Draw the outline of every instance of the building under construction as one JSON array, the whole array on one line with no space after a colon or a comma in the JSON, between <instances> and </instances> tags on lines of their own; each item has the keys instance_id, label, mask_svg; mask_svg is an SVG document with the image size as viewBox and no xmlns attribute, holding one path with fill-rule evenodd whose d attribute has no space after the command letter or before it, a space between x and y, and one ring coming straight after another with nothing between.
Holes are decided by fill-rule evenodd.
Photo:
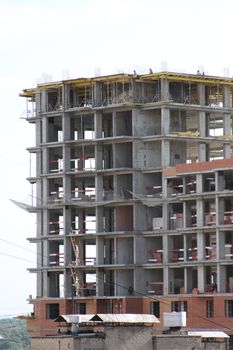
<instances>
[{"instance_id":1,"label":"building under construction","mask_svg":"<svg viewBox=\"0 0 233 350\"><path fill-rule=\"evenodd\" d=\"M37 245L37 267L29 270L37 275L37 294L31 301L34 305L34 312L28 320L28 327L31 335L53 334L55 330L54 318L61 314L132 313L152 313L161 320L164 311L187 311L187 323L188 327L220 328L233 328L233 79L200 74L156 73L142 75L126 74L76 79L40 84L36 88L23 90L20 95L27 100L27 122L35 124L36 137L35 146L29 148L31 171L28 181L33 185L33 205L23 205L27 210L37 214L37 235L28 239Z\"/></svg>"}]
</instances>

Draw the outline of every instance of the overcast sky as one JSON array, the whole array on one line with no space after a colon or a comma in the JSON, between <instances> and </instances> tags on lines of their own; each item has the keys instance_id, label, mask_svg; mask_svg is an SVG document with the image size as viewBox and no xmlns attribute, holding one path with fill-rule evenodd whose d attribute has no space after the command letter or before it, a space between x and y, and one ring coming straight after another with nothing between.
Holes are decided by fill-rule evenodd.
<instances>
[{"instance_id":1,"label":"overcast sky","mask_svg":"<svg viewBox=\"0 0 233 350\"><path fill-rule=\"evenodd\" d=\"M148 72L151 67L155 71L165 70L195 73L200 69L212 75L233 75L232 17L233 11L233 0L74 0L0 0L0 90L1 108L0 149L1 169L0 173L1 187L0 203L1 207L0 249L0 314L17 314L30 312L33 308L25 302L29 294L36 296L35 287L35 278L27 272L27 268L35 266L34 244L29 244L25 238L35 236L35 217L14 206L8 199L12 198L21 201L29 201L31 190L26 178L29 174L29 155L25 149L34 145L34 128L24 120L25 101L17 95L24 88L35 87L37 83L47 79L60 80L68 77L72 78L93 76L97 73L106 74L136 71L140 73Z\"/></svg>"}]
</instances>

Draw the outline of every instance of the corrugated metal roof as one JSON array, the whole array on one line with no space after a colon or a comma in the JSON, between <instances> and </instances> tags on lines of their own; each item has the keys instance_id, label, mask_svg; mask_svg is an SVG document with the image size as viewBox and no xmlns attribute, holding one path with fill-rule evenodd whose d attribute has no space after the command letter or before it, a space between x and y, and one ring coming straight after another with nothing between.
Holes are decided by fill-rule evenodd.
<instances>
[{"instance_id":1,"label":"corrugated metal roof","mask_svg":"<svg viewBox=\"0 0 233 350\"><path fill-rule=\"evenodd\" d=\"M98 321L108 323L157 323L161 322L153 315L149 314L98 314L91 318L92 321Z\"/></svg>"},{"instance_id":2,"label":"corrugated metal roof","mask_svg":"<svg viewBox=\"0 0 233 350\"><path fill-rule=\"evenodd\" d=\"M61 315L54 321L56 322L79 323L84 323L96 321L98 322L109 323L157 323L161 322L153 315L149 314L95 314L97 315L89 314L83 315L77 314L74 314L70 315Z\"/></svg>"},{"instance_id":3,"label":"corrugated metal roof","mask_svg":"<svg viewBox=\"0 0 233 350\"><path fill-rule=\"evenodd\" d=\"M90 321L90 319L95 315L93 314L85 314L87 315L79 314L72 314L70 315L61 315L54 321L57 322L64 322L64 321L68 323L85 323Z\"/></svg>"},{"instance_id":4,"label":"corrugated metal roof","mask_svg":"<svg viewBox=\"0 0 233 350\"><path fill-rule=\"evenodd\" d=\"M188 335L193 336L201 336L203 338L229 338L229 336L225 333L221 331L190 331L189 330Z\"/></svg>"}]
</instances>

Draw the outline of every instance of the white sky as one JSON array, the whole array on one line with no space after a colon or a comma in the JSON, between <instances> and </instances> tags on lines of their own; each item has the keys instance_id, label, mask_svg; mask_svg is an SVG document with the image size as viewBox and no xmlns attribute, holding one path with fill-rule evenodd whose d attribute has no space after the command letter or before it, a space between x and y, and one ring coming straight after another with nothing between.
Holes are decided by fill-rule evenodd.
<instances>
[{"instance_id":1,"label":"white sky","mask_svg":"<svg viewBox=\"0 0 233 350\"><path fill-rule=\"evenodd\" d=\"M140 73L148 72L151 67L154 72L166 68L171 71L178 71L194 73L199 69L214 75L224 75L227 71L231 77L233 73L232 19L233 7L233 0L51 0L0 0L0 95L1 105L0 152L1 165L0 178L2 184L0 200L1 211L0 246L0 314L17 314L33 311L26 301L29 294L35 295L35 278L25 270L29 267L34 267L35 254L14 245L19 245L32 251L35 247L25 239L35 235L35 217L15 207L8 198L25 201L30 193L30 187L26 180L29 173L29 156L25 148L34 145L34 128L20 118L25 110L25 101L17 96L21 89L34 86L48 75L54 81L69 77L94 76L96 71L107 74L136 71ZM17 259L7 255L11 255L21 258Z\"/></svg>"}]
</instances>

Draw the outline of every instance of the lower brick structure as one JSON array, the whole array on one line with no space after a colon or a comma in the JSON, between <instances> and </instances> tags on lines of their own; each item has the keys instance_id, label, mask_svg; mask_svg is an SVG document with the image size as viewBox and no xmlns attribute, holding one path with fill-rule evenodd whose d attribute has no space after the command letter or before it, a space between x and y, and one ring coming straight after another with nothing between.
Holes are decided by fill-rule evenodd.
<instances>
[{"instance_id":1,"label":"lower brick structure","mask_svg":"<svg viewBox=\"0 0 233 350\"><path fill-rule=\"evenodd\" d=\"M48 350L46 349L53 350L101 350L105 349L105 345L104 344L105 342L103 338L95 337L86 335L85 337L78 338L71 336L62 336L44 337L40 337L32 338L31 346L31 350Z\"/></svg>"},{"instance_id":2,"label":"lower brick structure","mask_svg":"<svg viewBox=\"0 0 233 350\"><path fill-rule=\"evenodd\" d=\"M124 326L120 327L104 327L104 333L69 335L62 335L43 337L35 337L31 339L31 350L101 350L105 349L112 350L118 350L122 349L127 350L153 350L152 339L152 327L134 326Z\"/></svg>"},{"instance_id":3,"label":"lower brick structure","mask_svg":"<svg viewBox=\"0 0 233 350\"><path fill-rule=\"evenodd\" d=\"M32 338L31 345L31 350L105 350L103 349L112 350L205 350L228 350L228 340L220 339L219 340L213 339L205 339L204 342L200 336L189 336L185 334L169 334L152 336L152 327L134 326L117 326L115 327L105 327L104 332L99 333L72 335L62 335L43 337L38 337Z\"/></svg>"},{"instance_id":4,"label":"lower brick structure","mask_svg":"<svg viewBox=\"0 0 233 350\"><path fill-rule=\"evenodd\" d=\"M153 337L153 350L205 350L228 350L228 340L212 341L202 341L201 337L200 336L196 336L180 335L174 334L176 335L161 335Z\"/></svg>"}]
</instances>

